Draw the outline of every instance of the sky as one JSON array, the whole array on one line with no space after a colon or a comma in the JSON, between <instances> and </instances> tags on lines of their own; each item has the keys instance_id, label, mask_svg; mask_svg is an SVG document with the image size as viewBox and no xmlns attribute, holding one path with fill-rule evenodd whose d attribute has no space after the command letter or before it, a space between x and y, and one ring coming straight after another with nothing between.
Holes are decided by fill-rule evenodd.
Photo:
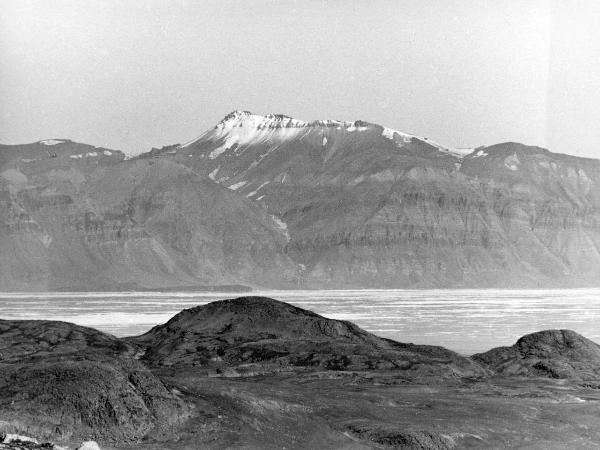
<instances>
[{"instance_id":1,"label":"sky","mask_svg":"<svg viewBox=\"0 0 600 450\"><path fill-rule=\"evenodd\" d=\"M270 0L138 1L106 0L0 0L0 143L13 144L52 138L65 138L135 154L155 147L188 141L214 125L228 113L239 108L260 114L281 113L300 119L364 120L430 138L451 147L472 147L510 141L545 147L557 152L600 158L600 2L593 0L513 0L505 1L467 0L423 1L383 0Z\"/></svg>"}]
</instances>

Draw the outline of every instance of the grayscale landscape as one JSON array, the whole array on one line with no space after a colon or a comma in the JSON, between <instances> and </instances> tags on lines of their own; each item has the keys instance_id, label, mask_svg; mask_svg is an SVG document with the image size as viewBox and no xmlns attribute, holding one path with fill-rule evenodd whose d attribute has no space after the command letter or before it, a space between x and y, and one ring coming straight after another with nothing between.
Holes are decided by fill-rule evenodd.
<instances>
[{"instance_id":1,"label":"grayscale landscape","mask_svg":"<svg viewBox=\"0 0 600 450\"><path fill-rule=\"evenodd\" d=\"M0 8L0 450L383 449L600 449L600 63L600 7L595 1L449 2L273 0L233 1L5 0Z\"/></svg>"},{"instance_id":2,"label":"grayscale landscape","mask_svg":"<svg viewBox=\"0 0 600 450\"><path fill-rule=\"evenodd\" d=\"M600 379L600 346L570 330L548 330L523 336L512 345L465 357L439 346L400 343L372 335L352 323L325 318L310 311L264 297L241 297L186 309L140 336L120 338L67 322L19 320L1 320L0 412L4 431L68 445L92 438L107 448L187 449L200 448L389 448L442 449L465 448L594 448L599 441L598 410Z\"/></svg>"},{"instance_id":3,"label":"grayscale landscape","mask_svg":"<svg viewBox=\"0 0 600 450\"><path fill-rule=\"evenodd\" d=\"M255 291L251 294L274 298L334 319L351 321L367 331L397 341L443 346L463 355L471 355L501 345L510 345L520 336L544 329L568 328L600 343L600 302L600 288L586 289L508 290L491 289L448 290L313 290ZM89 327L120 337L145 333L155 326L165 322L182 310L227 298L234 298L240 295L232 292L139 292L1 293L2 318L14 320L24 319L31 320L40 319L70 322Z\"/></svg>"},{"instance_id":4,"label":"grayscale landscape","mask_svg":"<svg viewBox=\"0 0 600 450\"><path fill-rule=\"evenodd\" d=\"M191 289L214 289L219 286L301 289L395 288L555 288L597 286L600 275L600 191L600 160L576 157L516 143L502 143L461 152L421 138L362 121L342 122L331 120L304 122L281 115L262 116L235 110L194 141L156 149L129 159L121 152L62 139L45 140L31 144L0 146L0 194L4 224L0 256L0 283L7 291Z\"/></svg>"}]
</instances>

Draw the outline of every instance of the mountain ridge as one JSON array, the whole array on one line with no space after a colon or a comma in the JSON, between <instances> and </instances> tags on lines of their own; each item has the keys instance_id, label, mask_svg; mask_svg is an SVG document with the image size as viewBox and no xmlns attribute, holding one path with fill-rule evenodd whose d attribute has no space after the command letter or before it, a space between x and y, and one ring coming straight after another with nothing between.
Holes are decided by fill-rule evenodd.
<instances>
[{"instance_id":1,"label":"mountain ridge","mask_svg":"<svg viewBox=\"0 0 600 450\"><path fill-rule=\"evenodd\" d=\"M346 283L351 287L504 286L536 286L554 283L557 278L574 278L572 274L580 248L577 242L564 244L564 233L556 229L561 221L571 225L578 217L582 219L568 241L589 240L594 266L598 267L597 241L598 184L600 180L600 162L550 152L542 148L511 143L479 148L464 156L452 154L421 138L395 132L387 133L384 127L363 122L330 122L327 127L309 126L303 121L298 128L256 127L269 117L234 113L226 117L227 126L218 126L175 152L175 160L209 176L214 181L255 201L285 224L291 238L286 250L302 265L311 268L308 284L320 287L338 287ZM383 245L391 254L379 262L370 255L361 254L365 245L372 248ZM531 235L540 224L540 215L556 236L549 243L546 229L543 237ZM539 258L530 258L533 250L552 260L552 264L541 268ZM453 273L431 264L448 265L449 256L461 270ZM376 280L365 272L363 267L374 266L373 270L383 276ZM489 267L488 272L464 276L470 272L481 272L480 267ZM416 252L429 256L425 259L409 256ZM509 275L507 267L521 267ZM363 272L358 278L350 273ZM523 243L522 234L530 234ZM354 259L357 264L343 264Z\"/></svg>"},{"instance_id":2,"label":"mountain ridge","mask_svg":"<svg viewBox=\"0 0 600 450\"><path fill-rule=\"evenodd\" d=\"M316 119L309 121L297 119L287 114L277 113L257 114L248 110L236 109L227 114L213 126L209 128L200 135L182 144L171 144L162 148L184 148L190 145L212 130L216 129L231 121L240 123L243 116L252 117L254 121L264 121L261 127L273 128L336 127L357 127L375 126L380 127L388 133L396 133L400 135L413 137L429 141L431 139L406 132L400 131L384 125L359 119L353 121L334 119ZM475 147L454 147L439 144L441 147L454 150L465 156L480 149L504 145L518 145L543 150L558 155L568 156L585 160L600 161L600 158L595 158L575 155L570 153L552 152L546 148L535 145L525 144L515 141L508 140L489 145L482 145ZM0 143L4 147L21 147L36 144L53 145L67 143L89 145L66 138L46 138L38 141L14 144L10 143ZM124 154L128 158L134 158L151 153L152 149L133 154L119 150L90 145L90 147L105 149Z\"/></svg>"},{"instance_id":3,"label":"mountain ridge","mask_svg":"<svg viewBox=\"0 0 600 450\"><path fill-rule=\"evenodd\" d=\"M586 159L511 142L477 148L465 155L431 141L364 121L301 121L282 114L259 115L236 110L199 137L181 145L171 145L129 158L124 153L55 138L26 145L0 146L0 248L4 257L0 257L0 287L9 290L84 289L110 289L115 286L136 287L242 285L261 288L465 287L597 286L600 274L600 160Z\"/></svg>"}]
</instances>

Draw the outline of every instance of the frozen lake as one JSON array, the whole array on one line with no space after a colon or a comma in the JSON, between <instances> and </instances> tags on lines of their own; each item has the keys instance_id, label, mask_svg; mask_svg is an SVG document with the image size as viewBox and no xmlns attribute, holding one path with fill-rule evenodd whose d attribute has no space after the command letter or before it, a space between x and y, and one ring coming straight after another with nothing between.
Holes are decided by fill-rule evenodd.
<instances>
[{"instance_id":1,"label":"frozen lake","mask_svg":"<svg viewBox=\"0 0 600 450\"><path fill-rule=\"evenodd\" d=\"M355 290L333 291L271 291L253 292L252 295L264 295L311 310L330 318L350 320L372 333L400 341L443 346L464 354L479 352L501 345L510 345L523 334L550 328L565 328L574 330L600 344L600 289L567 289L563 290ZM104 293L0 293L0 319L37 319L62 320L96 328L120 336L140 334L157 324L163 323L183 309L213 301L245 295L237 293L144 292Z\"/></svg>"}]
</instances>

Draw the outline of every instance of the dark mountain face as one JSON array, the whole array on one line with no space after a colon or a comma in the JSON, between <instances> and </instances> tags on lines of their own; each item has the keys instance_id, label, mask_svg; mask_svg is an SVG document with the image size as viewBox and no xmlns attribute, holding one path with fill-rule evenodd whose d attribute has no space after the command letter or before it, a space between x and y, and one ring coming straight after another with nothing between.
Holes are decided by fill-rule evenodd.
<instances>
[{"instance_id":1,"label":"dark mountain face","mask_svg":"<svg viewBox=\"0 0 600 450\"><path fill-rule=\"evenodd\" d=\"M232 284L268 287L342 288L360 287L558 287L598 285L600 278L600 161L556 154L540 148L507 142L466 153L447 148L432 141L365 122L316 121L307 123L282 115L261 116L236 111L194 141L154 150L128 161L122 153L61 140L0 148L0 285L4 290L142 288Z\"/></svg>"},{"instance_id":2,"label":"dark mountain face","mask_svg":"<svg viewBox=\"0 0 600 450\"><path fill-rule=\"evenodd\" d=\"M584 337L570 330L546 330L521 337L512 347L501 347L493 349L485 353L474 355L473 359L500 374L511 376L538 376L563 379L590 381L594 381L597 385L600 381L600 346Z\"/></svg>"},{"instance_id":3,"label":"dark mountain face","mask_svg":"<svg viewBox=\"0 0 600 450\"><path fill-rule=\"evenodd\" d=\"M216 302L183 311L164 324L156 327L144 335L128 339L131 343L147 348L143 360L153 366L196 367L227 374L254 374L297 370L301 367L338 370L367 370L374 369L399 370L408 379L436 376L440 378L471 377L483 376L485 372L466 358L440 347L406 344L380 338L365 331L350 322L328 319L306 310L268 298L260 297L244 297L235 299Z\"/></svg>"}]
</instances>

